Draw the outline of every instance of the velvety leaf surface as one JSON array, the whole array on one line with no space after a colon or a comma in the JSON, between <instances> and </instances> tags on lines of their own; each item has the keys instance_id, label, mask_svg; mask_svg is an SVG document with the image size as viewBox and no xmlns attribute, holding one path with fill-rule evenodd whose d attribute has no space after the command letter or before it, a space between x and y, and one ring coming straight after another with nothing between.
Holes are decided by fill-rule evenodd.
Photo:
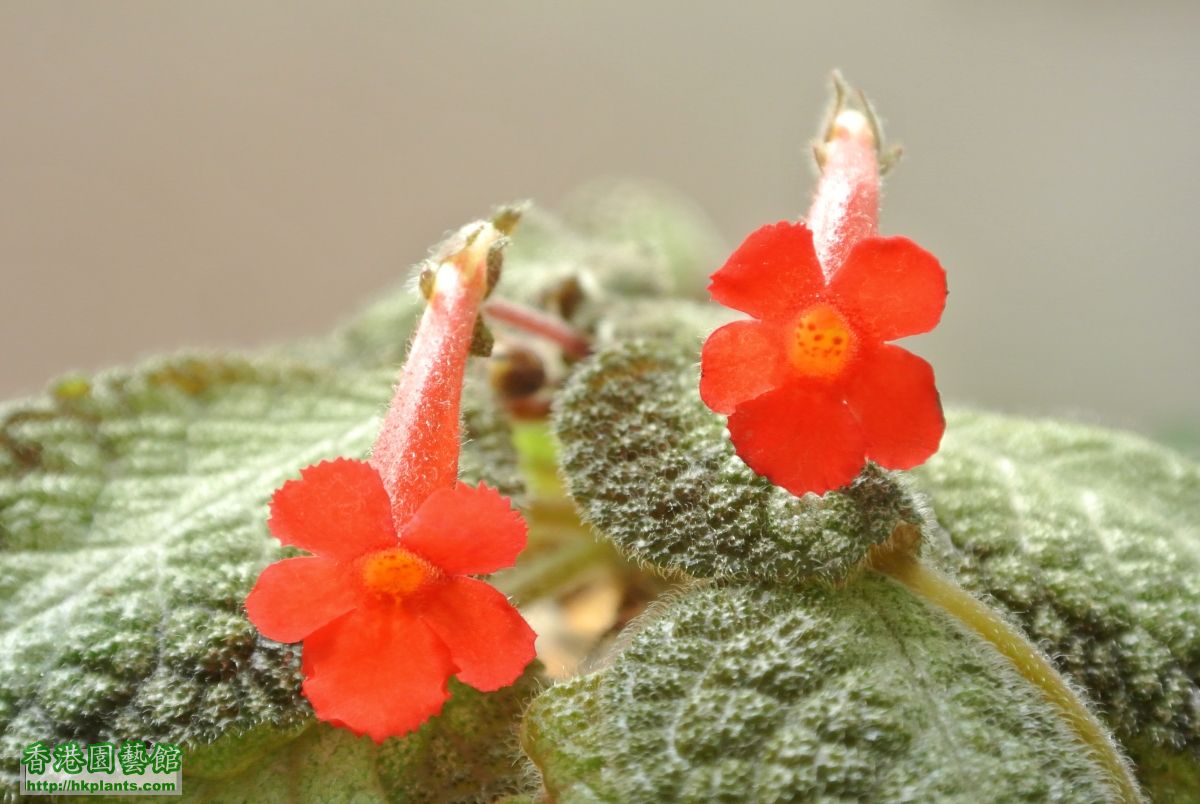
<instances>
[{"instance_id":1,"label":"velvety leaf surface","mask_svg":"<svg viewBox=\"0 0 1200 804\"><path fill-rule=\"evenodd\" d=\"M472 804L519 794L534 782L523 766L513 761L519 754L515 725L533 691L535 673L529 672L517 684L492 694L483 694L452 680L452 695L443 712L406 738L386 740L381 746L325 724L304 721L299 737L280 744L263 743L259 733L232 735L189 755L185 780L185 800L200 802L404 802Z\"/></svg>"},{"instance_id":2,"label":"velvety leaf surface","mask_svg":"<svg viewBox=\"0 0 1200 804\"><path fill-rule=\"evenodd\" d=\"M695 350L671 340L621 342L599 352L574 374L557 401L555 428L562 446L561 463L568 489L588 520L632 559L693 576L793 581L803 578L842 580L862 559L871 545L885 541L899 522L922 522L918 503L898 476L872 467L846 491L798 499L751 472L736 455L724 431L724 421L700 402Z\"/></svg>"},{"instance_id":3,"label":"velvety leaf surface","mask_svg":"<svg viewBox=\"0 0 1200 804\"><path fill-rule=\"evenodd\" d=\"M962 412L951 414L941 452L916 473L949 537L931 542L930 555L974 591L988 596L1026 630L1069 676L1085 687L1119 738L1127 743L1146 780L1179 757L1184 765L1200 766L1200 466L1176 453L1135 436L1080 425ZM1191 773L1188 790L1200 800L1196 773ZM1164 771L1156 774L1183 782L1185 777Z\"/></svg>"},{"instance_id":4,"label":"velvety leaf surface","mask_svg":"<svg viewBox=\"0 0 1200 804\"><path fill-rule=\"evenodd\" d=\"M556 801L952 801L1101 802L1112 795L1083 749L1039 695L987 646L890 582L871 575L842 588L694 587L649 616L605 669L555 687L535 700L525 722L523 744L543 774L545 787Z\"/></svg>"}]
</instances>

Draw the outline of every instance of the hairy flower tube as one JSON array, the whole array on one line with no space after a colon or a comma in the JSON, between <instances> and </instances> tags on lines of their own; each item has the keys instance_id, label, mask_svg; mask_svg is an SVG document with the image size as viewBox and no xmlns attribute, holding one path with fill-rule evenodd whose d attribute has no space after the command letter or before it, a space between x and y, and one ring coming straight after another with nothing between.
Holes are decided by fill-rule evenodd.
<instances>
[{"instance_id":1,"label":"hairy flower tube","mask_svg":"<svg viewBox=\"0 0 1200 804\"><path fill-rule=\"evenodd\" d=\"M840 113L824 147L824 170L807 224L785 222L764 226L750 235L713 276L709 289L715 301L754 317L724 325L709 336L702 349L700 395L711 410L728 416L728 431L738 454L750 468L794 494L822 493L851 483L869 459L891 470L916 467L937 451L945 424L931 366L924 360L888 341L931 330L939 321L946 298L946 275L935 257L903 237L877 237L879 176L874 135L864 115L851 110Z\"/></svg>"},{"instance_id":2,"label":"hairy flower tube","mask_svg":"<svg viewBox=\"0 0 1200 804\"><path fill-rule=\"evenodd\" d=\"M263 571L245 603L249 618L266 637L283 642L303 641L303 690L318 718L379 741L414 730L443 707L451 675L483 692L513 684L534 656L534 632L503 595L487 583L470 577L511 566L526 543L527 526L505 497L483 484L474 487L458 482L459 422L463 373L478 310L487 289L487 260L502 235L488 223L463 230L437 267L428 303L369 462L341 459L313 465L275 491L268 528L281 542L313 553L276 562Z\"/></svg>"}]
</instances>

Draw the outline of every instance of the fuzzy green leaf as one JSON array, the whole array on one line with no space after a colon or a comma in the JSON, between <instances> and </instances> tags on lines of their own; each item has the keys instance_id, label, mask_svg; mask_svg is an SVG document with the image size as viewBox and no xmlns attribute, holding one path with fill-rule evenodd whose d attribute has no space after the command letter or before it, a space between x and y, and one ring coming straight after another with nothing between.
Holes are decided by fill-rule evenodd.
<instances>
[{"instance_id":1,"label":"fuzzy green leaf","mask_svg":"<svg viewBox=\"0 0 1200 804\"><path fill-rule=\"evenodd\" d=\"M562 445L561 461L569 492L581 506L585 517L630 558L659 568L698 577L748 578L788 582L804 578L841 580L862 560L871 546L886 540L898 523L923 521L916 501L899 477L871 465L847 491L797 498L750 471L735 453L724 431L724 420L707 409L699 398L695 350L670 340L619 343L599 353L575 373L558 399L555 428Z\"/></svg>"},{"instance_id":2,"label":"fuzzy green leaf","mask_svg":"<svg viewBox=\"0 0 1200 804\"><path fill-rule=\"evenodd\" d=\"M555 801L956 801L1101 802L1114 796L1097 767L1047 703L990 648L890 582L871 575L840 589L818 586L804 588L702 587L689 590L650 617L604 670L557 686L535 700L526 718L523 744L544 776L544 785Z\"/></svg>"},{"instance_id":3,"label":"fuzzy green leaf","mask_svg":"<svg viewBox=\"0 0 1200 804\"><path fill-rule=\"evenodd\" d=\"M1200 465L1139 437L1085 426L972 413L951 414L941 452L916 473L949 537L930 543L930 555L969 589L988 596L1021 625L1098 704L1098 711L1128 747L1153 795L1165 795L1154 782L1174 786L1173 795L1200 799L1198 775L1163 771L1167 766L1200 767Z\"/></svg>"},{"instance_id":4,"label":"fuzzy green leaf","mask_svg":"<svg viewBox=\"0 0 1200 804\"><path fill-rule=\"evenodd\" d=\"M452 696L439 717L430 720L409 737L388 739L378 747L367 738L309 720L302 723L295 734L280 735L279 731L261 727L242 734L233 734L188 753L184 788L186 800L255 803L307 801L336 802L424 802L476 804L523 792L531 782L524 768L513 760L519 753L514 725L523 710L535 682L531 671L518 684L493 694L483 694L452 680Z\"/></svg>"}]
</instances>

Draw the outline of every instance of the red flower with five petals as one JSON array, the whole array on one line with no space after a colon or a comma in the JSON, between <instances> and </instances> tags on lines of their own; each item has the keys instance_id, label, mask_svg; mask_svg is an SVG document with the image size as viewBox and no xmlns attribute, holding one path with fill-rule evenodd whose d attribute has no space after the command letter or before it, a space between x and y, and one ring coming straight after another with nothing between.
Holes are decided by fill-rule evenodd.
<instances>
[{"instance_id":1,"label":"red flower with five petals","mask_svg":"<svg viewBox=\"0 0 1200 804\"><path fill-rule=\"evenodd\" d=\"M874 236L878 177L871 134L857 113L843 113L832 137L830 159L810 217L819 233L818 242L805 224L784 222L766 226L751 234L714 275L709 289L714 300L754 317L719 327L704 343L701 358L700 396L713 411L728 415L728 429L738 454L753 470L796 495L824 492L851 483L869 459L889 469L906 469L921 464L937 450L945 425L932 368L922 359L887 341L928 331L939 322L947 294L945 273L934 257L905 238Z\"/></svg>"},{"instance_id":2,"label":"red flower with five petals","mask_svg":"<svg viewBox=\"0 0 1200 804\"><path fill-rule=\"evenodd\" d=\"M526 542L526 524L498 492L483 485L472 487L461 483L433 492L397 534L388 496L378 472L366 462L341 459L305 468L299 481L289 481L276 492L271 504L270 530L281 542L308 550L315 555L288 559L267 566L245 604L248 615L265 636L283 642L303 641L304 693L322 719L380 740L415 729L447 701L450 675L480 690L491 691L513 683L534 656L534 633L507 599L490 585L466 576L489 573L512 565Z\"/></svg>"},{"instance_id":3,"label":"red flower with five petals","mask_svg":"<svg viewBox=\"0 0 1200 804\"><path fill-rule=\"evenodd\" d=\"M763 227L751 235L714 276L709 290L716 301L756 317L724 325L709 336L702 350L700 394L711 410L729 415L728 428L738 453L752 469L793 493L822 492L850 483L868 458L890 469L908 469L923 462L936 451L945 426L932 368L924 359L886 341L931 330L938 323L946 296L945 274L935 258L905 238L865 238L854 247L841 268L827 283L813 247L811 232L803 225L784 222Z\"/></svg>"},{"instance_id":4,"label":"red flower with five petals","mask_svg":"<svg viewBox=\"0 0 1200 804\"><path fill-rule=\"evenodd\" d=\"M303 690L318 718L379 740L412 731L444 705L450 676L486 692L511 684L534 657L534 633L500 591L468 576L510 567L526 543L526 525L502 495L482 484L474 488L457 482L463 373L480 305L488 289L488 267L506 233L489 223L467 226L447 243L432 272L427 304L369 462L341 459L304 468L300 480L286 482L272 497L269 529L281 542L308 550L315 555L284 560L266 567L245 603L248 616L265 636L283 642L303 641Z\"/></svg>"}]
</instances>

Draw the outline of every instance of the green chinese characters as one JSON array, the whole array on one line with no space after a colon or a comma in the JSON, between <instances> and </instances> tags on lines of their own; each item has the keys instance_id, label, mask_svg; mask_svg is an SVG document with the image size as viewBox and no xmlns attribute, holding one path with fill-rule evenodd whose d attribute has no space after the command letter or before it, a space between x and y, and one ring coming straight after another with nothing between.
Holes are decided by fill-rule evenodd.
<instances>
[{"instance_id":1,"label":"green chinese characters","mask_svg":"<svg viewBox=\"0 0 1200 804\"><path fill-rule=\"evenodd\" d=\"M22 752L20 762L28 775L42 775L48 772L70 775L86 773L136 775L144 775L148 769L157 774L178 772L183 768L183 751L178 745L163 742L152 747L146 740L125 740L118 746L111 742L98 742L85 745L72 741L51 746L40 740L25 747Z\"/></svg>"}]
</instances>

